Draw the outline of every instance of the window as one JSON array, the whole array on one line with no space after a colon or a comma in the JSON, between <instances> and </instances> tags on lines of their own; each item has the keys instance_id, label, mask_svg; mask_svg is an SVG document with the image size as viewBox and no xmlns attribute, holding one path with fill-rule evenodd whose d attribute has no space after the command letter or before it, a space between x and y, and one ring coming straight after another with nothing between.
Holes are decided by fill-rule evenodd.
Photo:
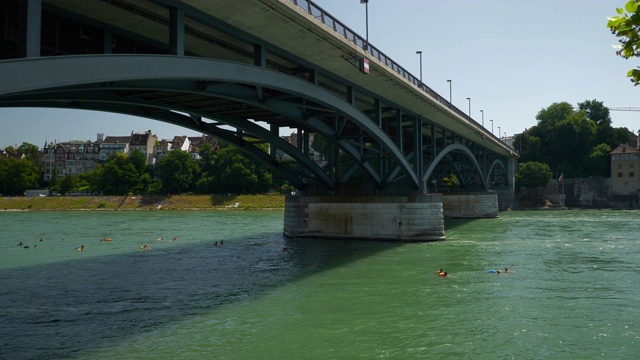
<instances>
[{"instance_id":1,"label":"window","mask_svg":"<svg viewBox=\"0 0 640 360\"><path fill-rule=\"evenodd\" d=\"M629 172L629 177L632 178L634 177L634 172Z\"/></svg>"},{"instance_id":2,"label":"window","mask_svg":"<svg viewBox=\"0 0 640 360\"><path fill-rule=\"evenodd\" d=\"M622 172L618 172L618 177L621 178L622 178L623 174Z\"/></svg>"},{"instance_id":3,"label":"window","mask_svg":"<svg viewBox=\"0 0 640 360\"><path fill-rule=\"evenodd\" d=\"M618 164L617 167L618 169L622 169L622 164Z\"/></svg>"},{"instance_id":4,"label":"window","mask_svg":"<svg viewBox=\"0 0 640 360\"><path fill-rule=\"evenodd\" d=\"M634 164L632 163L630 163L629 166L629 168L633 169L634 168Z\"/></svg>"}]
</instances>

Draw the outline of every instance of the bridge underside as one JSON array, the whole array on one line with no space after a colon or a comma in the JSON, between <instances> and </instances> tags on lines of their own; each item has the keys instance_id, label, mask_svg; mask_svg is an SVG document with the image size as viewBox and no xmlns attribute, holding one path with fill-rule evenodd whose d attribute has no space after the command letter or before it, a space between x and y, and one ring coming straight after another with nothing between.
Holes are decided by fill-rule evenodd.
<instances>
[{"instance_id":1,"label":"bridge underside","mask_svg":"<svg viewBox=\"0 0 640 360\"><path fill-rule=\"evenodd\" d=\"M61 0L9 1L0 4L0 19L6 20L8 31L0 33L0 107L42 107L104 111L148 118L173 124L214 136L233 145L267 164L305 196L333 196L334 200L319 201L326 204L351 203L345 196L374 197L383 208L387 197L401 196L394 204L395 212L387 215L396 219L394 237L406 238L407 220L403 220L406 204L420 203L418 212L410 216L420 217L434 198L417 198L433 193L482 193L494 189L512 192L515 169L515 155L496 139L486 137L474 121L433 93L400 80L402 97L386 87L399 81L382 66L370 75L363 75L356 69L360 55L347 46L304 30L297 39L309 41L313 53L304 48L295 54L287 49L276 32L267 40L259 37L258 28L249 33L215 17L218 13L229 11L275 20L285 15L294 17L287 5L276 2L266 7L252 2L233 3L231 11L213 2L207 5L209 12L186 5L191 1L143 0L144 6L125 0L91 2L91 6L77 7L73 1ZM420 224L413 233L418 240L425 233L438 234L440 224ZM355 222L346 218L327 218L344 225L343 233L347 235ZM322 209L315 198L307 198L305 210L309 221L309 208ZM290 144L279 136L285 131L295 131L296 142ZM306 60L323 50L334 54L316 62ZM289 231L293 234L315 233L314 226L303 231ZM495 214L491 204L482 214ZM266 25L259 30L266 33L274 28ZM323 209L312 218L317 222ZM362 230L369 225L355 226Z\"/></svg>"}]
</instances>

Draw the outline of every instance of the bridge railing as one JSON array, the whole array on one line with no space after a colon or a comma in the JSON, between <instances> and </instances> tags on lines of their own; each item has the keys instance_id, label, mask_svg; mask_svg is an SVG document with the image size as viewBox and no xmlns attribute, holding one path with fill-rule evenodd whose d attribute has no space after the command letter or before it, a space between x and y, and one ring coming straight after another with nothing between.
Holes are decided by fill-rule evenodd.
<instances>
[{"instance_id":1,"label":"bridge railing","mask_svg":"<svg viewBox=\"0 0 640 360\"><path fill-rule=\"evenodd\" d=\"M301 8L341 35L361 48L367 53L415 85L424 92L428 94L444 106L449 108L458 115L482 128L484 128L467 114L456 107L451 103L436 92L420 81L420 79L413 75L378 49L369 43L367 44L366 40L310 0L289 0L294 4ZM493 138L499 139L492 134Z\"/></svg>"}]
</instances>

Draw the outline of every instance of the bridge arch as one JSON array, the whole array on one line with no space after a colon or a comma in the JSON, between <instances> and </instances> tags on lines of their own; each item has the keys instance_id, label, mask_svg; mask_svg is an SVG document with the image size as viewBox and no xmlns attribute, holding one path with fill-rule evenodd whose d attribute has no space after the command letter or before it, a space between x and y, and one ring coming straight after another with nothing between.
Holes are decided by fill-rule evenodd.
<instances>
[{"instance_id":1,"label":"bridge arch","mask_svg":"<svg viewBox=\"0 0 640 360\"><path fill-rule=\"evenodd\" d=\"M414 188L419 188L418 177L395 143L366 115L352 105L317 85L294 76L256 66L226 61L179 56L155 55L93 55L34 58L4 61L0 65L0 107L48 107L105 111L144 117L174 124L213 135L231 143L268 164L300 189L309 179L322 183L331 189L335 186L335 180L303 153L266 129L249 120L251 116L240 116L229 112L211 111L207 103L220 99L233 100L238 107L246 106L262 109L290 120L325 136L353 158L379 184L384 181L351 142L340 139L338 132L307 110L311 106L319 107L323 112L349 119L383 147L389 156L409 177ZM287 168L243 138L242 131L275 145L305 167L307 174ZM222 124L236 127L236 132L223 129ZM303 100L290 102L291 96ZM211 119L215 122L208 122L202 119ZM278 96L270 96L270 91Z\"/></svg>"},{"instance_id":2,"label":"bridge arch","mask_svg":"<svg viewBox=\"0 0 640 360\"><path fill-rule=\"evenodd\" d=\"M495 168L500 168L502 171L503 177L502 175L502 180L503 184L501 185L508 185L508 182L506 174L507 174L507 168L503 161L497 159L493 161L493 162L487 171L485 175L485 180L486 178L487 183L487 187L494 185L488 183L492 178L492 173L493 175Z\"/></svg>"},{"instance_id":3,"label":"bridge arch","mask_svg":"<svg viewBox=\"0 0 640 360\"><path fill-rule=\"evenodd\" d=\"M430 177L431 177L437 166L446 156L452 153L457 152L465 155L468 160L472 163L474 171L476 171L479 178L483 187L488 191L488 185L485 179L486 179L477 160L471 150L465 146L461 144L451 144L446 147L435 156L431 161L427 169L422 177L422 181L427 182ZM455 174L458 176L460 174Z\"/></svg>"}]
</instances>

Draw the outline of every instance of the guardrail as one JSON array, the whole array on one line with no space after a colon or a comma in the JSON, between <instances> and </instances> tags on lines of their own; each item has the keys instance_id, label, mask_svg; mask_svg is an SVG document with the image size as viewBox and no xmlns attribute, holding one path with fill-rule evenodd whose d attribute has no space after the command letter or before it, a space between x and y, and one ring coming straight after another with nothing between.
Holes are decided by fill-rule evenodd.
<instances>
[{"instance_id":1,"label":"guardrail","mask_svg":"<svg viewBox=\"0 0 640 360\"><path fill-rule=\"evenodd\" d=\"M450 109L458 115L483 129L489 134L487 130L467 114L456 107L450 102L431 89L418 78L409 72L385 54L352 30L323 9L310 0L289 0L294 4L304 10L348 40L354 43L361 48L367 53L378 60L392 70L415 85L444 106ZM492 137L499 141L499 138L492 134Z\"/></svg>"}]
</instances>

